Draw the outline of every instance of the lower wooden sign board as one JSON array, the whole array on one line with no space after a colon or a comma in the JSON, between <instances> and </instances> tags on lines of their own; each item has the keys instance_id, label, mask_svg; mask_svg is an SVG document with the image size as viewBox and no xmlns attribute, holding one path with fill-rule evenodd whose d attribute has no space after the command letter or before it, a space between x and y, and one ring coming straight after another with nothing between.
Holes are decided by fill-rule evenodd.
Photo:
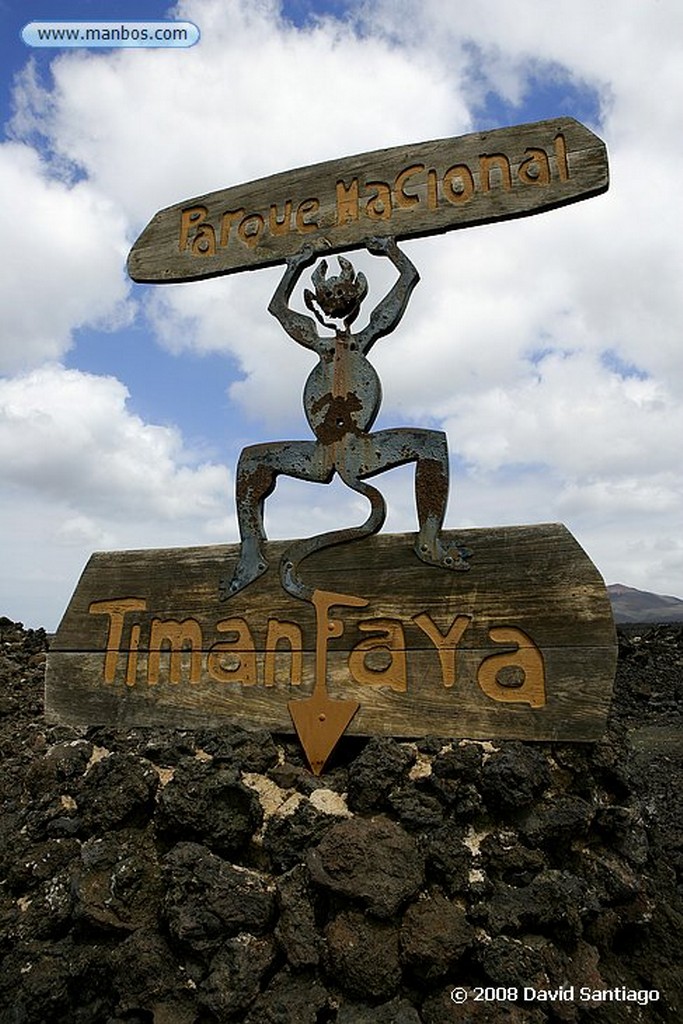
<instances>
[{"instance_id":1,"label":"lower wooden sign board","mask_svg":"<svg viewBox=\"0 0 683 1024\"><path fill-rule=\"evenodd\" d=\"M414 535L379 535L312 554L304 563L306 576L316 587L313 604L292 597L281 588L276 566L287 542L268 542L265 553L272 569L240 594L221 603L217 583L238 559L239 545L96 553L91 556L51 645L46 678L46 713L51 720L77 726L106 723L118 726L219 727L228 721L292 733L296 701L310 699L321 670L331 700L359 703L346 734L415 737L425 735L487 739L501 737L529 740L592 741L600 738L608 713L616 662L615 631L606 587L594 564L563 525L545 524L444 532L444 540L466 545L473 553L470 572L454 573L420 563L413 551Z\"/></svg>"}]
</instances>

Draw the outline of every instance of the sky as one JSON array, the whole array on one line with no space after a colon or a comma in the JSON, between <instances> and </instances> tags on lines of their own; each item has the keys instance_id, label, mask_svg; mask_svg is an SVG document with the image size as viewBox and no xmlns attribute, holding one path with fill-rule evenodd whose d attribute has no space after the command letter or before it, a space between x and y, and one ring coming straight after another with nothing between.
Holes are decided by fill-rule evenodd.
<instances>
[{"instance_id":1,"label":"sky","mask_svg":"<svg viewBox=\"0 0 683 1024\"><path fill-rule=\"evenodd\" d=\"M238 537L233 493L235 464L245 444L311 436L301 405L302 386L316 358L293 343L266 310L283 268L277 267L179 285L136 285L125 274L125 256L155 211L194 196L285 170L366 151L556 117L574 116L606 141L612 185L605 195L537 216L401 243L422 276L399 329L372 350L385 394L376 428L417 425L445 429L452 458L447 529L563 521L608 582L683 597L683 359L681 354L683 241L683 61L683 5L677 0L366 0L182 0L178 3L0 0L0 195L4 255L0 283L0 615L54 631L91 551L233 543ZM192 48L54 49L27 47L19 32L29 21L134 21L192 21L201 37ZM326 487L280 478L265 517L270 538L297 537L363 521L366 504L337 481ZM385 531L416 529L411 467L375 478L390 509ZM391 282L375 258L354 254L378 299Z\"/></svg>"}]
</instances>

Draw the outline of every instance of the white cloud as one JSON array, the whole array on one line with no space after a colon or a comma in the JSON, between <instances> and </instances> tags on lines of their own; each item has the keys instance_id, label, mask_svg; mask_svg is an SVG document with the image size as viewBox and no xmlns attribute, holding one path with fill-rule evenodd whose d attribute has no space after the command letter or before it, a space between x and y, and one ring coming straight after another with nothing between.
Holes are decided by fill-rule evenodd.
<instances>
[{"instance_id":1,"label":"white cloud","mask_svg":"<svg viewBox=\"0 0 683 1024\"><path fill-rule=\"evenodd\" d=\"M227 471L188 452L180 432L144 422L129 411L124 387L116 381L41 364L61 359L81 326L122 324L138 300L146 323L168 352L224 352L238 369L229 391L242 443L278 436L309 436L301 409L301 389L312 362L265 312L280 269L189 285L130 290L123 271L127 246L158 208L201 193L322 159L471 130L487 90L519 105L535 83L567 83L567 93L594 91L610 156L612 187L606 196L538 217L405 244L423 277L398 332L380 342L372 356L385 386L381 426L414 422L446 426L452 450L467 468L454 476L450 522L473 524L565 519L610 579L683 595L680 525L683 368L680 357L683 294L677 276L683 261L683 207L677 201L683 145L680 129L682 5L676 0L580 0L559 10L543 0L483 1L453 10L439 0L383 0L357 6L355 24L326 17L302 31L283 21L277 0L182 0L174 13L200 26L202 43L186 51L65 52L52 63L53 81L40 87L31 71L18 80L14 140L0 146L0 184L12 200L3 207L3 240L13 258L1 281L0 372L24 374L0 384L0 448L13 528L28 539L31 526L43 573L47 558L62 566L91 547L228 541L236 536ZM363 517L355 497L283 481L268 506L272 534L285 536ZM379 483L391 498L388 529L413 529L411 472L404 470ZM388 279L375 258L356 256L379 295Z\"/></svg>"},{"instance_id":2,"label":"white cloud","mask_svg":"<svg viewBox=\"0 0 683 1024\"><path fill-rule=\"evenodd\" d=\"M216 512L223 498L221 494L228 482L224 468L213 464L196 465L191 452L185 452L180 434L172 428L147 424L126 409L127 391L117 380L87 374L53 365L10 380L0 380L0 460L5 481L112 521L127 521L132 514L140 521L192 519Z\"/></svg>"},{"instance_id":3,"label":"white cloud","mask_svg":"<svg viewBox=\"0 0 683 1024\"><path fill-rule=\"evenodd\" d=\"M126 389L117 381L51 365L9 380L0 380L0 462L3 480L2 536L13 539L4 552L0 604L8 614L50 627L56 625L56 615L67 599L65 579L73 581L93 548L161 547L224 540L236 536L231 504L232 487L228 471L220 465L202 463L184 447L178 431L145 423L126 409ZM216 521L221 521L221 537L215 538Z\"/></svg>"},{"instance_id":4,"label":"white cloud","mask_svg":"<svg viewBox=\"0 0 683 1024\"><path fill-rule=\"evenodd\" d=\"M24 144L8 142L0 145L0 190L6 199L0 210L0 229L6 256L0 281L0 303L4 312L0 324L0 372L12 372L39 364L45 359L59 359L71 344L73 331L87 324L107 328L122 325L129 315L125 303L128 286L122 270L126 251L124 219L107 196L85 181L70 185L53 177L34 149Z\"/></svg>"},{"instance_id":5,"label":"white cloud","mask_svg":"<svg viewBox=\"0 0 683 1024\"><path fill-rule=\"evenodd\" d=\"M672 439L683 436L683 409L663 384L648 379L624 378L600 366L585 353L566 357L551 353L530 368L526 378L480 391L473 396L453 397L454 417L445 421L454 443L468 460L485 469L497 469L508 463L547 463L569 478L590 478L598 474L605 480L642 474L643 481L670 468Z\"/></svg>"},{"instance_id":6,"label":"white cloud","mask_svg":"<svg viewBox=\"0 0 683 1024\"><path fill-rule=\"evenodd\" d=\"M49 103L33 81L26 88L15 130L42 130L59 159L74 163L127 213L137 229L159 208L189 197L285 169L352 152L405 142L405 132L416 139L429 137L448 123L458 130L468 123L469 114L457 87L457 64L445 75L424 56L420 59L386 42L359 36L339 23L326 21L321 27L300 32L280 19L276 2L253 3L248 0L186 0L176 6L177 15L201 26L201 44L185 50L120 50L106 56L95 51L71 51L52 62L54 85Z\"/></svg>"}]
</instances>

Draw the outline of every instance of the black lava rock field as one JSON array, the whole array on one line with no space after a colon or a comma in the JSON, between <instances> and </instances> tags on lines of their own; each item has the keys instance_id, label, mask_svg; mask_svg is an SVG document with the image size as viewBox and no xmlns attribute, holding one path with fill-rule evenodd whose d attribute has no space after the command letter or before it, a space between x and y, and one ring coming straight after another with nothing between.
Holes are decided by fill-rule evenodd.
<instances>
[{"instance_id":1,"label":"black lava rock field","mask_svg":"<svg viewBox=\"0 0 683 1024\"><path fill-rule=\"evenodd\" d=\"M325 774L312 778L293 738L229 726L219 732L92 728L85 733L45 723L42 706L46 635L0 617L0 1024L465 1024L584 1024L657 1024L683 1021L682 764L683 626L619 627L620 657L609 729L597 744L445 741L431 737L416 741L342 739Z\"/></svg>"}]
</instances>

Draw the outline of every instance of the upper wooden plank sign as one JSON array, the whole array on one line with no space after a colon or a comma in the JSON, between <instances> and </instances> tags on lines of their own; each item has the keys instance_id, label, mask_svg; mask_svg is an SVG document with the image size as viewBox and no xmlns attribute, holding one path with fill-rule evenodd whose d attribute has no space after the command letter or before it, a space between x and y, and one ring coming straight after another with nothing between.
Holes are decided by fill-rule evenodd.
<instances>
[{"instance_id":1,"label":"upper wooden plank sign","mask_svg":"<svg viewBox=\"0 0 683 1024\"><path fill-rule=\"evenodd\" d=\"M403 239L534 214L600 194L608 188L608 164L605 144L585 126L570 118L559 118L491 131L375 151L286 172L191 199L159 211L138 238L128 258L128 272L135 281L146 283L180 282L211 277L281 263L307 245L332 253L362 247L369 236Z\"/></svg>"}]
</instances>

